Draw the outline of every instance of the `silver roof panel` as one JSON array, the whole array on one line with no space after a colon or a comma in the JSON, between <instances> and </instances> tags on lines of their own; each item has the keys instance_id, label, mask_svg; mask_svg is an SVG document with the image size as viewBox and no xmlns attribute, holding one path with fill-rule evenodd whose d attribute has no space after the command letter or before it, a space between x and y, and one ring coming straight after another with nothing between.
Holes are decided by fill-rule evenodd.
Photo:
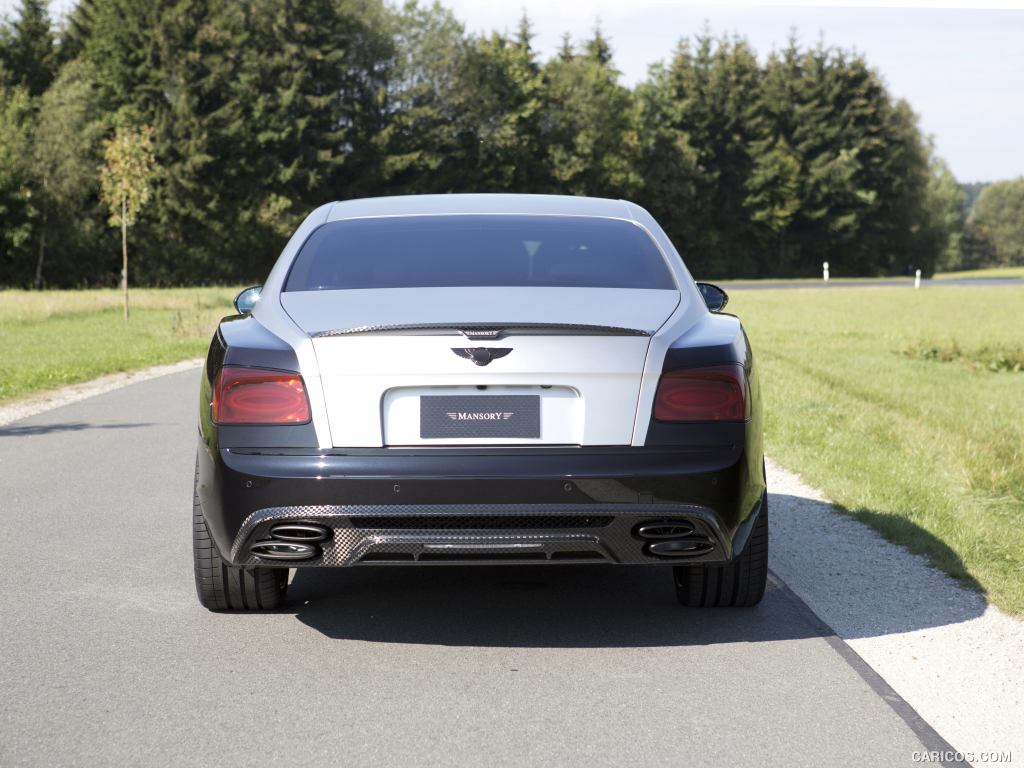
<instances>
[{"instance_id":1,"label":"silver roof panel","mask_svg":"<svg viewBox=\"0 0 1024 768\"><path fill-rule=\"evenodd\" d=\"M326 221L383 216L485 214L531 214L591 216L633 220L629 206L625 201L600 198L554 195L510 194L441 194L380 197L334 202L327 215Z\"/></svg>"}]
</instances>

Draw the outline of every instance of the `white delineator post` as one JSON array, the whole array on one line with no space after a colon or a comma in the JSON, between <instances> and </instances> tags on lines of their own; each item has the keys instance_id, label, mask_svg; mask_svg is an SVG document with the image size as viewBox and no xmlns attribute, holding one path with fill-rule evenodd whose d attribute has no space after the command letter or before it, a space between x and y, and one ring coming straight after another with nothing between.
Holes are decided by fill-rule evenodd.
<instances>
[{"instance_id":1,"label":"white delineator post","mask_svg":"<svg viewBox=\"0 0 1024 768\"><path fill-rule=\"evenodd\" d=\"M921 282L921 270L917 269L915 273L915 277L914 286L915 289L919 289Z\"/></svg>"},{"instance_id":2,"label":"white delineator post","mask_svg":"<svg viewBox=\"0 0 1024 768\"><path fill-rule=\"evenodd\" d=\"M829 279L829 264L827 261L823 263L823 280L828 283Z\"/></svg>"}]
</instances>

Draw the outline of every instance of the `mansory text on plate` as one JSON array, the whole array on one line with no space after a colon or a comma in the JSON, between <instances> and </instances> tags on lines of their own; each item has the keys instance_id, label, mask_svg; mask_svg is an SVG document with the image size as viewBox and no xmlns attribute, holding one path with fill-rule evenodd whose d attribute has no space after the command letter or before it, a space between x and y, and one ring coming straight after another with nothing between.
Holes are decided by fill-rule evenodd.
<instances>
[{"instance_id":1,"label":"mansory text on plate","mask_svg":"<svg viewBox=\"0 0 1024 768\"><path fill-rule=\"evenodd\" d=\"M663 230L643 208L621 200L529 195L437 195L355 200L324 205L310 214L289 241L262 287L244 290L235 301L239 314L222 320L212 341L201 382L193 528L196 584L201 604L211 609L271 609L284 603L288 568L390 565L589 563L671 565L680 602L690 606L750 606L762 599L767 575L768 526L758 376L744 331L736 317L719 313L727 297L719 288L694 282Z\"/></svg>"}]
</instances>

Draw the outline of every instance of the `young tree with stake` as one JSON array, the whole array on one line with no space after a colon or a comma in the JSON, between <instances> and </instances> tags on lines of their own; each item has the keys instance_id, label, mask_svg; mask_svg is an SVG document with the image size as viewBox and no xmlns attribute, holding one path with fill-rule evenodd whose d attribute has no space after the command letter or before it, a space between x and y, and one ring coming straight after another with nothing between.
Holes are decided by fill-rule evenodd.
<instances>
[{"instance_id":1,"label":"young tree with stake","mask_svg":"<svg viewBox=\"0 0 1024 768\"><path fill-rule=\"evenodd\" d=\"M109 223L113 226L120 226L122 239L122 287L124 294L124 318L127 323L129 318L128 279L127 230L134 223L139 212L151 197L151 184L158 171L153 148L153 127L146 125L138 129L118 126L113 136L104 141L104 164L100 169L101 196L111 212Z\"/></svg>"}]
</instances>

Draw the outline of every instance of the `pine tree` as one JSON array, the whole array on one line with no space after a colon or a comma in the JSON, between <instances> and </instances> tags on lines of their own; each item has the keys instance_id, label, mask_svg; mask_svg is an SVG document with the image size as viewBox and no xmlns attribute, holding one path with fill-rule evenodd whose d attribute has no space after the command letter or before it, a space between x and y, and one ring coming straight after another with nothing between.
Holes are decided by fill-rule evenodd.
<instances>
[{"instance_id":1,"label":"pine tree","mask_svg":"<svg viewBox=\"0 0 1024 768\"><path fill-rule=\"evenodd\" d=\"M544 169L540 154L540 115L542 107L543 82L533 49L522 34L515 40L496 33L487 38L472 38L460 65L454 102L464 171L456 189L468 192L519 192L538 191L544 184Z\"/></svg>"},{"instance_id":2,"label":"pine tree","mask_svg":"<svg viewBox=\"0 0 1024 768\"><path fill-rule=\"evenodd\" d=\"M38 191L39 223L36 239L37 258L33 279L34 287L41 288L44 282L44 268L51 260L56 249L57 264L72 273L83 269L82 261L90 261L88 251L97 252L96 234L90 214L94 213L98 192L96 169L100 163L100 142L104 131L94 85L94 72L85 61L71 61L63 67L57 78L39 100L37 124L33 144L32 169ZM86 253L75 253L84 244Z\"/></svg>"},{"instance_id":3,"label":"pine tree","mask_svg":"<svg viewBox=\"0 0 1024 768\"><path fill-rule=\"evenodd\" d=\"M21 86L10 88L0 85L0 219L3 223L0 227L0 285L28 285L31 273L31 248L34 223L38 214L32 191L32 180L30 163L33 127L33 113L27 89Z\"/></svg>"},{"instance_id":4,"label":"pine tree","mask_svg":"<svg viewBox=\"0 0 1024 768\"><path fill-rule=\"evenodd\" d=\"M45 0L22 0L16 19L9 29L5 29L0 37L0 63L5 71L5 76L10 84L25 86L31 97L40 96L55 76L56 52L53 31Z\"/></svg>"},{"instance_id":5,"label":"pine tree","mask_svg":"<svg viewBox=\"0 0 1024 768\"><path fill-rule=\"evenodd\" d=\"M582 51L569 57L563 55L550 60L544 68L544 94L541 142L546 151L548 168L553 180L553 191L572 194L612 197L631 197L641 182L635 168L639 147L634 125L633 100L629 90L618 83L619 73L612 64L612 50L598 28L591 39L584 42Z\"/></svg>"},{"instance_id":6,"label":"pine tree","mask_svg":"<svg viewBox=\"0 0 1024 768\"><path fill-rule=\"evenodd\" d=\"M752 172L751 142L760 137L755 119L762 77L753 52L745 42L737 39L715 41L707 32L697 37L695 47L682 40L668 66L655 67L648 82L639 89L641 107L643 190L639 197L664 224L691 271L707 277L757 273L762 258L747 209L745 185ZM657 148L666 153L663 161Z\"/></svg>"},{"instance_id":7,"label":"pine tree","mask_svg":"<svg viewBox=\"0 0 1024 768\"><path fill-rule=\"evenodd\" d=\"M410 3L388 17L394 43L388 66L378 128L372 140L380 158L380 182L392 193L448 192L460 188L466 153L460 139L460 117L456 104L460 74L467 51L462 27L450 12L438 5L424 7Z\"/></svg>"}]
</instances>

